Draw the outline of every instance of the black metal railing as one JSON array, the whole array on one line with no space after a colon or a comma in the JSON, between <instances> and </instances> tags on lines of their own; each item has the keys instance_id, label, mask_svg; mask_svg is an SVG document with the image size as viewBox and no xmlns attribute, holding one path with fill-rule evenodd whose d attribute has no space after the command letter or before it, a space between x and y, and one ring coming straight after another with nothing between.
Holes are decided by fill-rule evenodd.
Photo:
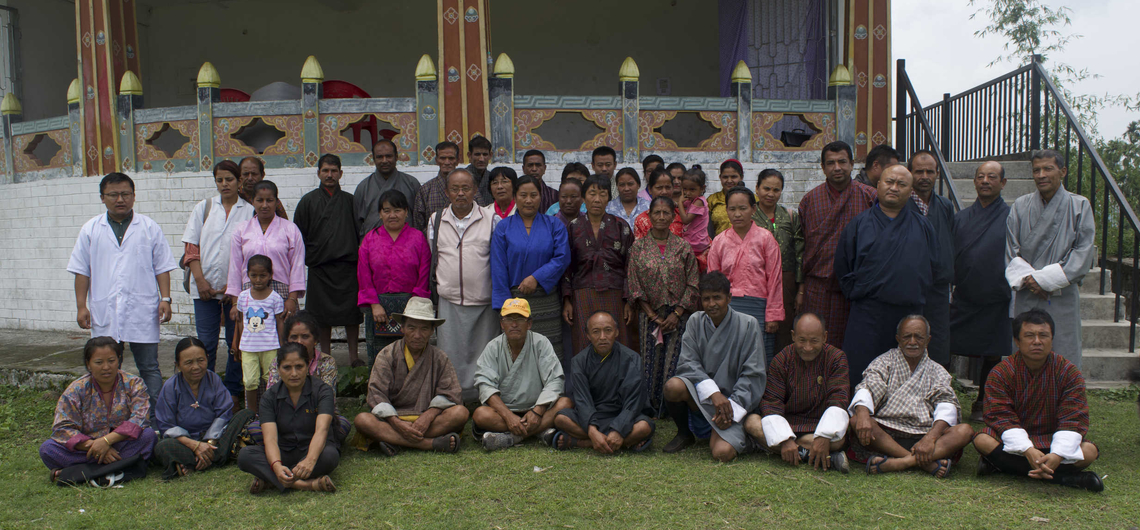
<instances>
[{"instance_id":1,"label":"black metal railing","mask_svg":"<svg viewBox=\"0 0 1140 530\"><path fill-rule=\"evenodd\" d=\"M1106 275L1101 273L1099 291L1102 296L1109 290L1115 294L1113 321L1130 320L1129 351L1135 352L1137 316L1140 298L1140 221L1075 114L1041 63L1038 55L1029 64L957 95L945 94L942 101L926 107L919 107L902 59L898 61L896 120L896 148L904 155L920 148L933 149L949 162L1001 157L1028 160L1033 150L1052 149L1062 154L1069 165L1064 184L1066 189L1089 198L1097 226L1097 267L1113 271L1113 286L1106 285ZM1122 315L1120 309L1127 279L1132 283L1128 315ZM912 105L905 105L908 96Z\"/></svg>"},{"instance_id":2,"label":"black metal railing","mask_svg":"<svg viewBox=\"0 0 1140 530\"><path fill-rule=\"evenodd\" d=\"M953 186L952 176L948 170L946 157L939 147L930 119L934 114L926 112L921 105L905 70L905 60L898 60L896 81L898 86L896 98L896 114L907 117L902 123L896 123L897 149L904 158L909 160L912 154L919 150L927 150L935 154L939 175L938 188L937 193L948 198L952 204L956 213L962 209L962 205ZM902 141L904 133L909 142Z\"/></svg>"}]
</instances>

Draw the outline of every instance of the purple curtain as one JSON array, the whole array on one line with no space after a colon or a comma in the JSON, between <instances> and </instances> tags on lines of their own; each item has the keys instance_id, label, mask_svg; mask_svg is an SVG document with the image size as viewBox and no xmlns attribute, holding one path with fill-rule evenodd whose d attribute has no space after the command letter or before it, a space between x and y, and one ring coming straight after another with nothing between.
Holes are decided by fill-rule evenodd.
<instances>
[{"instance_id":1,"label":"purple curtain","mask_svg":"<svg viewBox=\"0 0 1140 530\"><path fill-rule=\"evenodd\" d=\"M804 19L806 40L803 52L806 74L805 78L808 83L810 99L825 99L826 87L825 79L827 78L823 28L823 16L824 0L811 2Z\"/></svg>"},{"instance_id":2,"label":"purple curtain","mask_svg":"<svg viewBox=\"0 0 1140 530\"><path fill-rule=\"evenodd\" d=\"M741 60L746 60L748 27L750 20L748 13L748 0L718 0L720 77L721 97L726 97L730 96L731 74L737 63Z\"/></svg>"}]
</instances>

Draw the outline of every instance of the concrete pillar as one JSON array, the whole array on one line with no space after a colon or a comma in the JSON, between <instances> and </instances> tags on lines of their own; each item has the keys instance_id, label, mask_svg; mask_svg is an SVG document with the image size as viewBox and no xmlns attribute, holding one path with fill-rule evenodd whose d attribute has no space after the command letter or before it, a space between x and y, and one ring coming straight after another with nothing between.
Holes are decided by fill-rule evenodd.
<instances>
[{"instance_id":1,"label":"concrete pillar","mask_svg":"<svg viewBox=\"0 0 1140 530\"><path fill-rule=\"evenodd\" d=\"M70 143L72 170L72 176L84 176L84 133L81 109L82 91L79 79L75 78L70 84L67 91L67 101L70 135Z\"/></svg>"},{"instance_id":2,"label":"concrete pillar","mask_svg":"<svg viewBox=\"0 0 1140 530\"><path fill-rule=\"evenodd\" d=\"M120 150L119 154L120 166L121 171L133 172L137 170L134 111L143 107L143 95L141 82L135 73L128 70L123 74L117 99L116 111L120 126L118 132Z\"/></svg>"},{"instance_id":3,"label":"concrete pillar","mask_svg":"<svg viewBox=\"0 0 1140 530\"><path fill-rule=\"evenodd\" d=\"M197 94L199 147L200 155L198 159L199 171L211 171L214 162L213 104L218 102L220 97L220 77L215 67L209 62L205 62L200 69L197 80Z\"/></svg>"},{"instance_id":4,"label":"concrete pillar","mask_svg":"<svg viewBox=\"0 0 1140 530\"><path fill-rule=\"evenodd\" d=\"M752 110L751 106L752 94L752 80L750 71L745 61L740 60L732 73L730 87L730 96L737 100L737 159L743 162L752 161L752 149L751 124Z\"/></svg>"},{"instance_id":5,"label":"concrete pillar","mask_svg":"<svg viewBox=\"0 0 1140 530\"><path fill-rule=\"evenodd\" d=\"M425 164L432 164L435 159L434 147L440 140L439 82L434 64L429 56L425 54L421 57L415 72L416 82L417 144L419 149L419 153L409 153L410 165Z\"/></svg>"},{"instance_id":6,"label":"concrete pillar","mask_svg":"<svg viewBox=\"0 0 1140 530\"><path fill-rule=\"evenodd\" d=\"M626 57L619 71L619 92L622 99L622 121L621 126L623 142L623 148L620 154L622 159L621 163L628 165L640 162L639 129L639 69L632 57Z\"/></svg>"},{"instance_id":7,"label":"concrete pillar","mask_svg":"<svg viewBox=\"0 0 1140 530\"><path fill-rule=\"evenodd\" d=\"M315 56L309 56L304 63L301 74L302 87L301 108L303 119L304 167L316 167L319 157L319 101L323 95L322 85L324 78L323 71Z\"/></svg>"},{"instance_id":8,"label":"concrete pillar","mask_svg":"<svg viewBox=\"0 0 1140 530\"><path fill-rule=\"evenodd\" d=\"M4 183L15 183L15 153L13 147L12 123L18 120L22 113L22 107L14 93L8 92L0 102L0 127L2 127L3 140L4 172Z\"/></svg>"},{"instance_id":9,"label":"concrete pillar","mask_svg":"<svg viewBox=\"0 0 1140 530\"><path fill-rule=\"evenodd\" d=\"M856 131L857 101L857 89L853 84L850 72L844 65L838 65L829 78L828 98L836 102L836 138L853 146L855 145Z\"/></svg>"}]
</instances>

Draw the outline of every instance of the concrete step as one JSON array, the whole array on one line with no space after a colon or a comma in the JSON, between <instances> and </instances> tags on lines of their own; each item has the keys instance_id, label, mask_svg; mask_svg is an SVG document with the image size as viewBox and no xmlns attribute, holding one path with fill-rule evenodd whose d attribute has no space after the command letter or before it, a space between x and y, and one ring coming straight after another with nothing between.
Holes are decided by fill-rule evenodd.
<instances>
[{"instance_id":1,"label":"concrete step","mask_svg":"<svg viewBox=\"0 0 1140 530\"><path fill-rule=\"evenodd\" d=\"M1086 380L1086 390L1114 390L1127 388L1134 383L1130 381L1093 381L1091 382Z\"/></svg>"},{"instance_id":2,"label":"concrete step","mask_svg":"<svg viewBox=\"0 0 1140 530\"><path fill-rule=\"evenodd\" d=\"M1080 313L1083 320L1114 320L1117 309L1121 318L1125 317L1125 299L1121 297L1118 304L1116 295L1111 293L1105 295L1085 293L1081 293L1080 298Z\"/></svg>"},{"instance_id":3,"label":"concrete step","mask_svg":"<svg viewBox=\"0 0 1140 530\"><path fill-rule=\"evenodd\" d=\"M1106 320L1084 319L1082 323L1082 346L1085 350L1094 349L1127 350L1130 330L1130 323L1126 321L1116 322Z\"/></svg>"},{"instance_id":4,"label":"concrete step","mask_svg":"<svg viewBox=\"0 0 1140 530\"><path fill-rule=\"evenodd\" d=\"M1135 352L1129 352L1125 349L1108 349L1090 348L1086 346L1082 352L1082 359L1081 370L1087 382L1126 381L1133 370L1140 368L1140 356Z\"/></svg>"}]
</instances>

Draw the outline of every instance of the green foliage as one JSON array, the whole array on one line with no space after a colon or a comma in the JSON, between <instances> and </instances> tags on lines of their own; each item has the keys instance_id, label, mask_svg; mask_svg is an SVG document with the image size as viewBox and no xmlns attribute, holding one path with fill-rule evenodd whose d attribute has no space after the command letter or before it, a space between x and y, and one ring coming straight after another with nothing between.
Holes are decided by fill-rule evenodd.
<instances>
[{"instance_id":1,"label":"green foliage","mask_svg":"<svg viewBox=\"0 0 1140 530\"><path fill-rule=\"evenodd\" d=\"M339 370L340 374L337 384L337 397L358 397L367 394L367 387L371 371L371 368L367 366L361 367L344 367Z\"/></svg>"}]
</instances>

